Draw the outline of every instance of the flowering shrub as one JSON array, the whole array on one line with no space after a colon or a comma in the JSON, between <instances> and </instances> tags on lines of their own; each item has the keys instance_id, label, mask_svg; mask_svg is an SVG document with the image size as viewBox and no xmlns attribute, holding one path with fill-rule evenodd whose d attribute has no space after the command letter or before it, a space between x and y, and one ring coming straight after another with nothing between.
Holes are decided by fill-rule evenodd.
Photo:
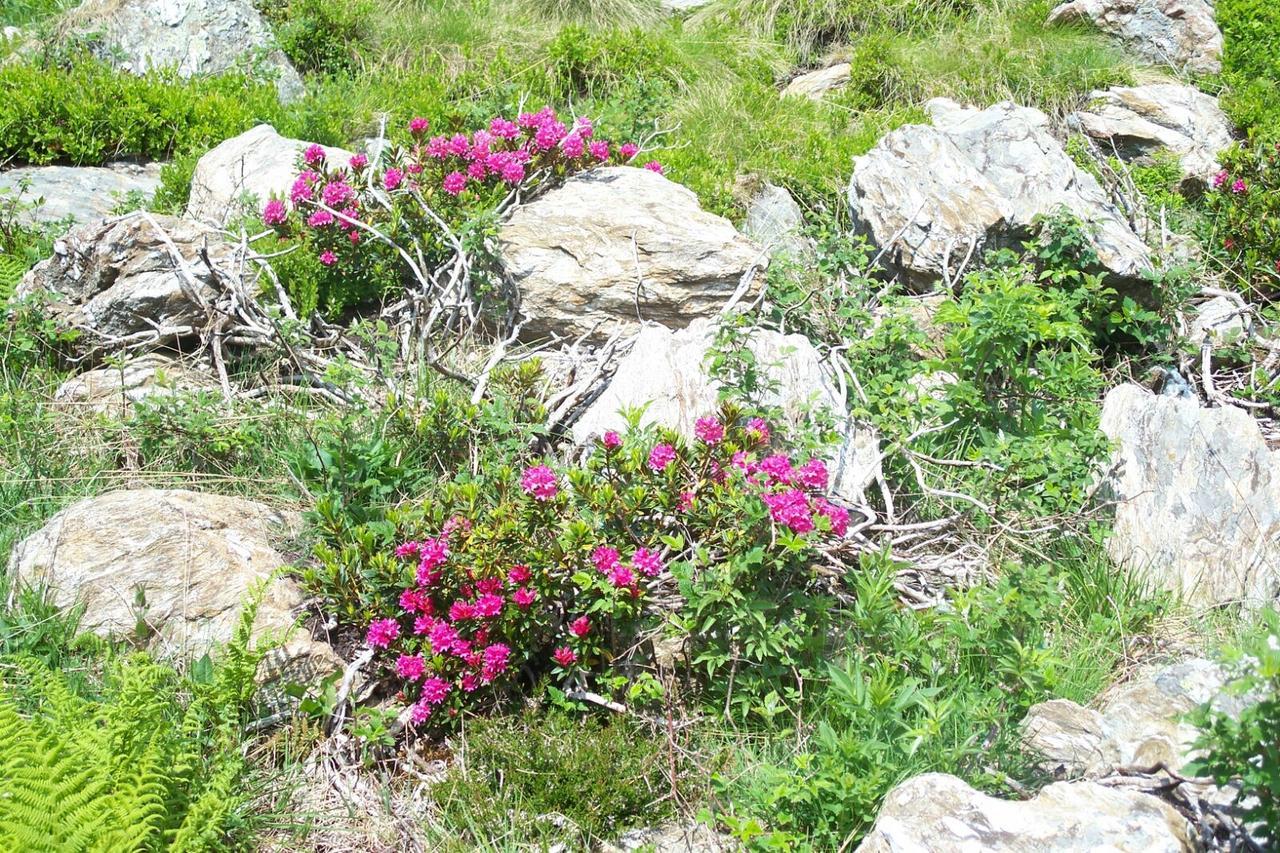
<instances>
[{"instance_id":1,"label":"flowering shrub","mask_svg":"<svg viewBox=\"0 0 1280 853\"><path fill-rule=\"evenodd\" d=\"M285 199L272 198L263 205L262 220L284 242L301 245L305 257L316 260L309 273L319 279L319 306L340 309L343 305L383 295L366 287L352 292L348 282L381 281L381 291L396 287L409 273L420 278L431 275L434 266L458 248L458 239L469 223L515 190L526 199L546 183L595 166L627 164L640 154L636 143L615 143L597 137L590 119L563 120L548 106L536 112L521 113L515 120L495 116L486 127L472 132L431 135L428 120L416 117L407 124L408 139L372 162L366 153L356 153L345 163L330 163L323 148L315 144L303 151L300 171ZM661 164L649 161L644 167L661 173ZM402 253L395 246L417 248Z\"/></svg>"},{"instance_id":2,"label":"flowering shrub","mask_svg":"<svg viewBox=\"0 0 1280 853\"><path fill-rule=\"evenodd\" d=\"M689 633L689 665L708 675L727 665L735 667L737 683L795 678L805 650L819 648L825 597L813 570L815 545L848 532L849 512L825 498L829 474L820 459L797 464L773 446L770 427L759 419L741 420L728 411L725 418L700 419L693 444L649 431L607 432L585 464L558 472L541 463L499 478L490 501L475 484L453 485L425 505L393 518L401 537L391 554L370 548L360 572L369 580L359 592L367 618L364 636L385 676L395 682L415 724L436 726L467 709L494 703L546 677L619 697L653 695L656 682L644 673L652 638L666 618ZM337 587L314 574L309 583L332 600ZM670 601L678 590L679 605L665 615L654 600Z\"/></svg>"},{"instance_id":3,"label":"flowering shrub","mask_svg":"<svg viewBox=\"0 0 1280 853\"><path fill-rule=\"evenodd\" d=\"M1280 144L1237 148L1224 157L1226 167L1213 178L1205 200L1212 229L1208 240L1210 249L1218 253L1227 265L1237 271L1242 285L1264 296L1273 295L1280 287Z\"/></svg>"}]
</instances>

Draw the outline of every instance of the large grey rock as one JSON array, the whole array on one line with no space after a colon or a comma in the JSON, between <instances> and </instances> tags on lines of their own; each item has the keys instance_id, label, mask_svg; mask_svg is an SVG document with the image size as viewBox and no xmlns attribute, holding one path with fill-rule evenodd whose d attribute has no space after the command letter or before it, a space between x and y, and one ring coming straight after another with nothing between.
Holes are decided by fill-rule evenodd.
<instances>
[{"instance_id":1,"label":"large grey rock","mask_svg":"<svg viewBox=\"0 0 1280 853\"><path fill-rule=\"evenodd\" d=\"M48 309L60 326L82 332L77 345L83 348L112 347L128 336L156 333L153 342L158 347L202 327L209 319L204 305L213 295L213 277L199 255L205 249L212 261L230 268L232 249L212 228L169 216L136 214L75 227L55 243L53 256L37 264L20 282L16 295L44 294L51 300ZM171 244L183 261L179 265L170 249Z\"/></svg>"},{"instance_id":2,"label":"large grey rock","mask_svg":"<svg viewBox=\"0 0 1280 853\"><path fill-rule=\"evenodd\" d=\"M1227 681L1227 674L1218 664L1196 657L1174 664L1147 668L1110 695L1097 711L1068 700L1055 699L1032 706L1022 724L1024 745L1047 761L1049 768L1072 776L1101 777L1121 768L1149 769L1161 763L1176 773L1194 756L1193 745L1199 733L1196 727L1182 718L1188 712L1210 700L1230 711L1242 700L1221 692Z\"/></svg>"},{"instance_id":3,"label":"large grey rock","mask_svg":"<svg viewBox=\"0 0 1280 853\"><path fill-rule=\"evenodd\" d=\"M262 206L271 195L286 197L299 171L301 154L311 143L281 136L270 124L262 124L219 144L200 158L193 173L190 197L185 213L187 217L220 226L242 215L255 216L260 214ZM353 154L343 149L324 147L328 165L345 167Z\"/></svg>"},{"instance_id":4,"label":"large grey rock","mask_svg":"<svg viewBox=\"0 0 1280 853\"><path fill-rule=\"evenodd\" d=\"M634 327L641 320L651 320L676 329L720 311L753 264L766 264L763 251L721 217L702 211L693 192L649 170L612 166L579 174L532 202L517 207L499 229L498 240L503 268L521 294L521 310L529 317L524 333L533 338L558 334L603 339L615 326Z\"/></svg>"},{"instance_id":5,"label":"large grey rock","mask_svg":"<svg viewBox=\"0 0 1280 853\"><path fill-rule=\"evenodd\" d=\"M825 68L799 75L792 79L782 92L783 97L796 96L806 97L812 100L821 100L829 91L839 88L848 82L851 76L851 63L838 63Z\"/></svg>"},{"instance_id":6,"label":"large grey rock","mask_svg":"<svg viewBox=\"0 0 1280 853\"><path fill-rule=\"evenodd\" d=\"M238 69L273 77L282 101L294 100L304 93L300 76L276 44L269 26L250 0L87 0L67 14L67 31L90 38L96 53L119 69L138 74L154 69L173 67L183 77L210 75Z\"/></svg>"},{"instance_id":7,"label":"large grey rock","mask_svg":"<svg viewBox=\"0 0 1280 853\"><path fill-rule=\"evenodd\" d=\"M783 252L793 257L799 257L807 252L808 246L800 232L803 226L803 213L792 195L784 188L765 182L751 195L740 231L771 253Z\"/></svg>"},{"instance_id":8,"label":"large grey rock","mask_svg":"<svg viewBox=\"0 0 1280 853\"><path fill-rule=\"evenodd\" d=\"M104 636L135 636L140 622L147 627L150 647L167 655L198 656L232 638L244 604L255 587L266 584L253 628L256 636L283 636L291 630L304 598L292 580L276 575L288 561L274 545L282 537L298 532L299 518L249 500L180 490L120 490L81 501L54 515L42 528L17 544L9 559L9 575L18 583L44 589L60 609L83 603L82 629ZM300 631L296 632L269 664L269 675L307 678L336 666L333 650Z\"/></svg>"},{"instance_id":9,"label":"large grey rock","mask_svg":"<svg viewBox=\"0 0 1280 853\"><path fill-rule=\"evenodd\" d=\"M887 795L872 830L857 849L858 853L1096 853L1188 853L1197 849L1190 825L1179 813L1155 796L1107 787L1091 782L1053 783L1028 801L1007 801L981 794L956 777L932 772L905 781Z\"/></svg>"},{"instance_id":10,"label":"large grey rock","mask_svg":"<svg viewBox=\"0 0 1280 853\"><path fill-rule=\"evenodd\" d=\"M1197 307L1189 331L1189 342L1198 346L1207 340L1214 348L1236 343L1251 331L1251 312L1246 308L1223 296L1216 296Z\"/></svg>"},{"instance_id":11,"label":"large grey rock","mask_svg":"<svg viewBox=\"0 0 1280 853\"><path fill-rule=\"evenodd\" d=\"M101 167L80 167L58 166L22 167L0 172L0 194L17 195L24 205L18 214L18 221L25 225L66 222L85 223L109 217L118 206L135 196L143 203L149 200L159 186L162 163L139 164L120 162Z\"/></svg>"},{"instance_id":12,"label":"large grey rock","mask_svg":"<svg viewBox=\"0 0 1280 853\"><path fill-rule=\"evenodd\" d=\"M1185 179L1200 184L1206 184L1220 168L1217 156L1233 143L1231 124L1215 98L1192 87L1178 84L1160 83L1133 87L1114 87L1108 90L1093 92L1087 109L1071 114L1068 124L1103 143L1104 149L1111 149L1124 160L1146 162L1157 152L1167 152L1179 158Z\"/></svg>"},{"instance_id":13,"label":"large grey rock","mask_svg":"<svg viewBox=\"0 0 1280 853\"><path fill-rule=\"evenodd\" d=\"M1157 587L1180 593L1192 604L1205 606L1240 601L1256 606L1274 599L1280 587L1280 555L1275 544L1280 533L1280 485L1276 453L1269 450L1256 421L1239 407L1203 408L1194 397L1155 395L1137 385L1121 385L1108 393L1102 410L1101 429L1116 445L1113 471L1107 477L1100 494L1115 501L1115 517L1107 550L1115 561L1149 578Z\"/></svg>"},{"instance_id":14,"label":"large grey rock","mask_svg":"<svg viewBox=\"0 0 1280 853\"><path fill-rule=\"evenodd\" d=\"M166 355L151 353L128 360L121 364L92 369L65 381L54 394L53 405L56 410L83 416L103 414L125 419L132 411L135 403L144 400L193 392L218 390L219 385L211 375Z\"/></svg>"},{"instance_id":15,"label":"large grey rock","mask_svg":"<svg viewBox=\"0 0 1280 853\"><path fill-rule=\"evenodd\" d=\"M1151 264L1149 252L1093 177L1077 167L1050 133L1046 114L1005 101L984 110L968 109L944 98L928 102L934 125L906 125L885 136L868 154L855 159L848 195L856 229L885 250L888 265L916 285L934 283L945 270L955 269L972 250L975 258L985 249L1022 245L1038 218L1065 210L1090 224L1095 251L1114 279L1134 283Z\"/></svg>"},{"instance_id":16,"label":"large grey rock","mask_svg":"<svg viewBox=\"0 0 1280 853\"><path fill-rule=\"evenodd\" d=\"M1053 9L1049 17L1049 23L1085 21L1092 23L1105 32L1122 40L1147 59L1193 72L1214 74L1220 72L1223 38L1216 22L1212 0L1070 0Z\"/></svg>"},{"instance_id":17,"label":"large grey rock","mask_svg":"<svg viewBox=\"0 0 1280 853\"><path fill-rule=\"evenodd\" d=\"M626 423L620 410L648 405L640 422L668 427L693 440L696 419L718 411L720 383L707 374L707 360L716 335L713 322L699 319L684 330L674 331L655 324L644 325L604 391L573 425L574 440L583 445L608 430L625 430ZM848 421L843 394L810 341L800 334L782 335L772 330L754 330L746 341L767 386L760 402L766 407L778 407L789 425L795 425L815 413L832 418L843 427L844 440L827 461L832 480L830 493L851 506L863 503L863 491L879 471L879 440L874 431Z\"/></svg>"}]
</instances>

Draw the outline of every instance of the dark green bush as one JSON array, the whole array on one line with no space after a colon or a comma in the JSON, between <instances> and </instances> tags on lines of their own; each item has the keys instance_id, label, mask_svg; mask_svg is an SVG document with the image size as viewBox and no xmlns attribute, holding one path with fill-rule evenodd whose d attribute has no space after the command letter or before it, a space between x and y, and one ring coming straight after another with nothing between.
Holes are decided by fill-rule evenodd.
<instances>
[{"instance_id":1,"label":"dark green bush","mask_svg":"<svg viewBox=\"0 0 1280 853\"><path fill-rule=\"evenodd\" d=\"M1235 123L1252 137L1274 140L1280 138L1280 5L1270 0L1220 0L1216 7L1217 20L1224 36L1223 76L1227 89L1223 99L1224 107Z\"/></svg>"},{"instance_id":2,"label":"dark green bush","mask_svg":"<svg viewBox=\"0 0 1280 853\"><path fill-rule=\"evenodd\" d=\"M339 74L353 71L361 65L361 50L372 38L374 4L369 0L335 3L322 0L272 0L260 5L261 10L273 25L277 41L294 66L302 73Z\"/></svg>"}]
</instances>

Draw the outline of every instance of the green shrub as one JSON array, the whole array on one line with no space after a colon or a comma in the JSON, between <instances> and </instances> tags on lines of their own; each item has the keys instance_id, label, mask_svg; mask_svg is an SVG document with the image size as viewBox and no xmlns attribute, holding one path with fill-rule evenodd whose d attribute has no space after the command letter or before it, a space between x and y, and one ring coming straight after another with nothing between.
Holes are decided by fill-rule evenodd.
<instances>
[{"instance_id":1,"label":"green shrub","mask_svg":"<svg viewBox=\"0 0 1280 853\"><path fill-rule=\"evenodd\" d=\"M277 41L281 48L298 71L305 73L338 74L354 71L360 66L362 49L372 38L375 4L370 0L355 0L351 2L333 3L322 0L268 0L259 4L261 10L273 26Z\"/></svg>"},{"instance_id":2,"label":"green shrub","mask_svg":"<svg viewBox=\"0 0 1280 853\"><path fill-rule=\"evenodd\" d=\"M473 849L475 844L530 844L568 842L574 847L614 837L631 826L660 824L672 811L672 802L663 796L671 789L664 773L666 757L660 740L640 726L622 717L606 723L554 711L470 722L461 741L461 764L451 769L447 779L433 788L432 797L438 805L440 842L458 846L452 849Z\"/></svg>"},{"instance_id":3,"label":"green shrub","mask_svg":"<svg viewBox=\"0 0 1280 853\"><path fill-rule=\"evenodd\" d=\"M1271 299L1280 289L1280 142L1237 147L1223 157L1224 170L1215 177L1202 202L1207 214L1205 240L1206 248L1222 267L1234 273L1227 278L1232 285L1256 297Z\"/></svg>"},{"instance_id":4,"label":"green shrub","mask_svg":"<svg viewBox=\"0 0 1280 853\"><path fill-rule=\"evenodd\" d=\"M1214 10L1224 38L1223 79L1227 86L1223 99L1224 107L1236 125L1263 141L1277 141L1280 137L1280 6L1268 0L1221 0Z\"/></svg>"},{"instance_id":5,"label":"green shrub","mask_svg":"<svg viewBox=\"0 0 1280 853\"><path fill-rule=\"evenodd\" d=\"M1280 839L1280 612L1270 608L1261 614L1262 632L1242 653L1233 655L1242 675L1229 687L1235 695L1248 695L1251 704L1236 716L1210 702L1198 709L1191 717L1202 730L1196 747L1207 750L1207 755L1193 762L1188 773L1211 775L1219 786L1237 781L1241 784L1240 800L1246 821L1260 823L1263 837L1273 844Z\"/></svg>"}]
</instances>

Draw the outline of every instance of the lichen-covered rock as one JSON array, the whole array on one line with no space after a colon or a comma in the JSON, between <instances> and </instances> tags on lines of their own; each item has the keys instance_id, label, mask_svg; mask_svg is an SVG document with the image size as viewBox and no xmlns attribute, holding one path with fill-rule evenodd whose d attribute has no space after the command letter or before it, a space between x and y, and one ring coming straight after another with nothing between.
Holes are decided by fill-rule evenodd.
<instances>
[{"instance_id":1,"label":"lichen-covered rock","mask_svg":"<svg viewBox=\"0 0 1280 853\"><path fill-rule=\"evenodd\" d=\"M1212 0L1070 0L1052 9L1048 23L1077 22L1090 22L1105 32L1124 41L1145 58L1192 72L1213 74L1220 72L1223 38L1217 25Z\"/></svg>"},{"instance_id":2,"label":"lichen-covered rock","mask_svg":"<svg viewBox=\"0 0 1280 853\"><path fill-rule=\"evenodd\" d=\"M691 191L649 170L611 166L579 174L534 201L517 207L501 226L498 236L502 264L508 277L520 290L521 310L529 319L524 328L526 337L539 338L557 334L601 340L617 327L633 327L647 319L675 329L719 312L753 266L766 263L763 251L721 217L703 211Z\"/></svg>"},{"instance_id":3,"label":"lichen-covered rock","mask_svg":"<svg viewBox=\"0 0 1280 853\"><path fill-rule=\"evenodd\" d=\"M1194 397L1155 395L1137 385L1122 385L1109 392L1103 405L1100 428L1117 446L1113 466L1099 494L1113 501L1115 514L1108 550L1114 560L1151 580L1157 587L1181 594L1192 604L1205 606L1241 601L1255 606L1275 599L1280 587L1280 480L1277 453L1269 450L1256 421L1238 407L1203 408Z\"/></svg>"},{"instance_id":4,"label":"lichen-covered rock","mask_svg":"<svg viewBox=\"0 0 1280 853\"><path fill-rule=\"evenodd\" d=\"M53 255L30 270L17 287L18 296L41 293L49 298L48 309L60 327L81 331L77 346L88 349L98 346L110 347L131 336L148 336L157 347L189 335L209 321L204 305L213 295L213 276L199 256L204 249L213 262L230 266L232 247L209 227L169 216L136 214L77 226L55 242ZM183 261L179 264L170 250L170 243Z\"/></svg>"},{"instance_id":5,"label":"lichen-covered rock","mask_svg":"<svg viewBox=\"0 0 1280 853\"><path fill-rule=\"evenodd\" d=\"M1102 142L1104 152L1113 152L1125 160L1148 164L1155 153L1166 152L1178 158L1186 180L1202 185L1208 183L1220 167L1217 156L1233 143L1231 124L1215 98L1192 87L1178 84L1160 83L1133 87L1117 87L1092 93L1088 107L1071 115L1069 125Z\"/></svg>"},{"instance_id":6,"label":"lichen-covered rock","mask_svg":"<svg viewBox=\"0 0 1280 853\"><path fill-rule=\"evenodd\" d=\"M966 109L952 101L937 98L928 104L934 125L906 125L888 134L867 154L855 159L848 195L856 229L885 250L888 265L916 285L935 283L944 270L954 270L966 256L979 257L984 249L1022 245L1038 218L1066 210L1092 226L1094 249L1114 280L1136 284L1151 265L1149 252L1092 176L1080 170L1050 133L1044 112L1004 102L983 110Z\"/></svg>"},{"instance_id":7,"label":"lichen-covered rock","mask_svg":"<svg viewBox=\"0 0 1280 853\"><path fill-rule=\"evenodd\" d=\"M20 542L9 557L9 575L17 582L45 590L60 609L84 604L81 628L103 636L135 636L140 624L146 626L152 648L163 653L194 658L231 639L245 603L256 586L266 584L254 625L255 634L282 636L290 632L304 597L291 580L276 575L287 562L274 543L299 529L299 518L252 501L191 491L146 489L117 491L80 501L54 515L41 529ZM309 677L334 669L338 661L331 649L299 630L268 664L268 676Z\"/></svg>"},{"instance_id":8,"label":"lichen-covered rock","mask_svg":"<svg viewBox=\"0 0 1280 853\"><path fill-rule=\"evenodd\" d=\"M611 429L624 430L626 423L620 411L647 405L641 423L663 425L693 440L696 419L718 411L720 383L708 375L707 362L715 337L715 324L702 319L677 332L652 323L642 328L605 389L573 426L573 436L581 445ZM843 396L813 345L802 334L783 335L771 330L754 330L746 343L766 380L763 405L778 408L793 426L817 411L844 423L844 441L827 462L832 479L831 493L846 504L863 504L863 491L879 471L879 442L874 430L848 421Z\"/></svg>"},{"instance_id":9,"label":"lichen-covered rock","mask_svg":"<svg viewBox=\"0 0 1280 853\"><path fill-rule=\"evenodd\" d=\"M932 772L905 781L888 794L871 832L857 849L858 853L1041 853L1188 853L1198 849L1189 822L1158 798L1142 793L1112 788L1091 782L1053 783L1027 802L1002 800L978 792L956 777Z\"/></svg>"},{"instance_id":10,"label":"lichen-covered rock","mask_svg":"<svg viewBox=\"0 0 1280 853\"><path fill-rule=\"evenodd\" d=\"M17 216L19 222L27 225L64 222L83 224L109 217L118 206L134 197L144 203L153 196L160 183L161 163L140 164L121 162L100 167L92 166L79 167L57 166L22 167L0 172L0 194L17 195L23 204Z\"/></svg>"},{"instance_id":11,"label":"lichen-covered rock","mask_svg":"<svg viewBox=\"0 0 1280 853\"><path fill-rule=\"evenodd\" d=\"M765 182L750 197L747 204L747 211L741 227L741 232L772 254L781 252L797 258L806 253L809 247L801 233L803 225L803 213L792 195L785 189Z\"/></svg>"},{"instance_id":12,"label":"lichen-covered rock","mask_svg":"<svg viewBox=\"0 0 1280 853\"><path fill-rule=\"evenodd\" d=\"M120 69L138 74L154 69L173 67L183 77L211 75L238 69L252 69L274 78L281 100L292 101L304 93L300 76L276 44L269 27L251 0L87 0L67 14L67 31L88 38L98 56Z\"/></svg>"},{"instance_id":13,"label":"lichen-covered rock","mask_svg":"<svg viewBox=\"0 0 1280 853\"><path fill-rule=\"evenodd\" d=\"M128 417L136 402L146 399L190 392L217 390L218 384L210 374L196 369L172 357L156 353L150 353L129 360L117 366L102 367L87 371L65 381L54 394L53 407L57 410L77 415L107 414L120 418Z\"/></svg>"},{"instance_id":14,"label":"lichen-covered rock","mask_svg":"<svg viewBox=\"0 0 1280 853\"><path fill-rule=\"evenodd\" d=\"M808 97L812 100L821 100L828 91L841 87L851 79L851 63L839 63L818 70L801 74L792 79L782 92L783 97L796 96Z\"/></svg>"},{"instance_id":15,"label":"lichen-covered rock","mask_svg":"<svg viewBox=\"0 0 1280 853\"><path fill-rule=\"evenodd\" d=\"M299 172L301 154L312 143L283 137L270 124L261 124L216 146L200 158L193 173L191 191L185 215L189 218L221 226L241 215L256 216L267 199L273 195L285 198ZM343 149L323 147L329 165L345 166L353 154Z\"/></svg>"},{"instance_id":16,"label":"lichen-covered rock","mask_svg":"<svg viewBox=\"0 0 1280 853\"><path fill-rule=\"evenodd\" d=\"M1097 711L1068 700L1056 699L1033 705L1022 722L1023 742L1033 752L1042 757L1050 770L1072 776L1101 777L1121 768L1149 769L1161 763L1176 773L1191 759L1198 729L1183 718L1186 713L1212 699L1229 711L1242 700L1222 692L1228 676L1218 664L1196 657L1174 664L1147 668L1111 694Z\"/></svg>"}]
</instances>

